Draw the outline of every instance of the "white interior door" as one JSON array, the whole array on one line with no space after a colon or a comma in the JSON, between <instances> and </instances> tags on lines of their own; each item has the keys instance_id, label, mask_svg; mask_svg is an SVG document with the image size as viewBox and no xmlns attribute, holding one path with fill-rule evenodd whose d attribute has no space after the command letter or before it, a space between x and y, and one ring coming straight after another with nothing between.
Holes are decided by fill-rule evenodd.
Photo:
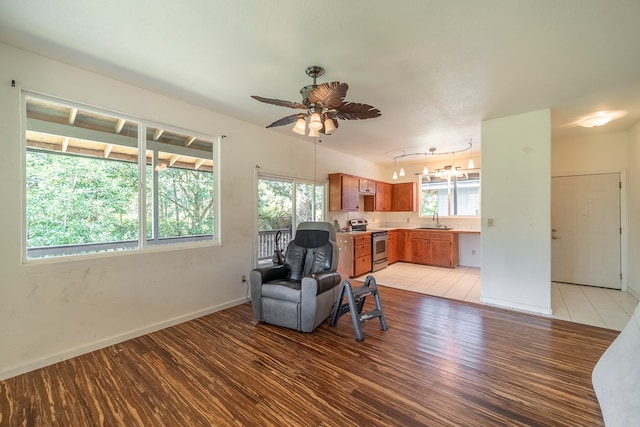
<instances>
[{"instance_id":1,"label":"white interior door","mask_svg":"<svg viewBox=\"0 0 640 427\"><path fill-rule=\"evenodd\" d=\"M557 177L552 178L552 281L621 289L621 283L620 173L615 173Z\"/></svg>"}]
</instances>

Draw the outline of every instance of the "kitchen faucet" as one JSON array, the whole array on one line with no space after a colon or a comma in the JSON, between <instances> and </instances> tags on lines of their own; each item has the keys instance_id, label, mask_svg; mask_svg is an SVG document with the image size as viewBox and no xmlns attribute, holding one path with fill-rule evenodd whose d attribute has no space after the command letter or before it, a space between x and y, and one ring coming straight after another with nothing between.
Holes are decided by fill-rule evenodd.
<instances>
[{"instance_id":1,"label":"kitchen faucet","mask_svg":"<svg viewBox=\"0 0 640 427\"><path fill-rule=\"evenodd\" d=\"M432 220L436 221L436 228L440 228L439 219L438 213L436 212L435 212L432 218Z\"/></svg>"}]
</instances>

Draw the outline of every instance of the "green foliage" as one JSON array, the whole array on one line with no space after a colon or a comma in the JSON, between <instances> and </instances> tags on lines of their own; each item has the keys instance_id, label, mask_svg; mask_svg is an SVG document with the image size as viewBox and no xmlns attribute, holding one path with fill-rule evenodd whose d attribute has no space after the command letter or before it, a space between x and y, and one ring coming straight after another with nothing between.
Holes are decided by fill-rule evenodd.
<instances>
[{"instance_id":1,"label":"green foliage","mask_svg":"<svg viewBox=\"0 0 640 427\"><path fill-rule=\"evenodd\" d=\"M421 214L425 216L431 215L435 215L438 211L438 196L437 191L431 190L422 190L421 207Z\"/></svg>"},{"instance_id":2,"label":"green foliage","mask_svg":"<svg viewBox=\"0 0 640 427\"><path fill-rule=\"evenodd\" d=\"M131 240L138 238L138 173L137 164L27 151L27 242L29 247L51 246Z\"/></svg>"},{"instance_id":3,"label":"green foliage","mask_svg":"<svg viewBox=\"0 0 640 427\"><path fill-rule=\"evenodd\" d=\"M42 247L137 240L139 227L138 210L138 165L134 163L94 158L27 151L27 247ZM159 236L164 237L213 234L213 173L170 168L160 172L158 181L159 213ZM147 173L148 190L147 205L148 212L152 213L152 172ZM151 237L152 221L148 220L148 237Z\"/></svg>"},{"instance_id":4,"label":"green foliage","mask_svg":"<svg viewBox=\"0 0 640 427\"><path fill-rule=\"evenodd\" d=\"M260 179L258 185L258 212L259 230L287 229L291 229L292 225L293 202L292 184L289 182L278 181L274 180Z\"/></svg>"},{"instance_id":5,"label":"green foliage","mask_svg":"<svg viewBox=\"0 0 640 427\"><path fill-rule=\"evenodd\" d=\"M213 234L213 174L205 172L173 168L169 168L159 173L158 185L159 201L159 237L166 237Z\"/></svg>"}]
</instances>

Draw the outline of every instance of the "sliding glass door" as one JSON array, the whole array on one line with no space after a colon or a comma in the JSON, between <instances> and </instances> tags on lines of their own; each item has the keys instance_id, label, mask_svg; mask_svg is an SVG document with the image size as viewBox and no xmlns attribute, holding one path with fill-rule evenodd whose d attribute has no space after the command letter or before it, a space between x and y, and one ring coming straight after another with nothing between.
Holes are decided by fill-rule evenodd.
<instances>
[{"instance_id":1,"label":"sliding glass door","mask_svg":"<svg viewBox=\"0 0 640 427\"><path fill-rule=\"evenodd\" d=\"M291 178L262 175L258 179L257 204L258 212L258 254L257 258L260 265L270 263L275 250L279 249L284 250L295 234L295 228L299 223L307 221L324 221L324 186Z\"/></svg>"}]
</instances>

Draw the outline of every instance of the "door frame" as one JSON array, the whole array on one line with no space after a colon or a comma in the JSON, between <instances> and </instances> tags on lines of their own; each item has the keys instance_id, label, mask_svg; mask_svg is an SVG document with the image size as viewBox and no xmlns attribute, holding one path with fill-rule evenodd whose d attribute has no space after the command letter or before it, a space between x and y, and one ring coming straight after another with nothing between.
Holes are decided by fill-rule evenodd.
<instances>
[{"instance_id":1,"label":"door frame","mask_svg":"<svg viewBox=\"0 0 640 427\"><path fill-rule=\"evenodd\" d=\"M605 170L583 171L558 173L552 174L551 178L561 177L595 175L616 173L620 173L620 182L622 187L620 190L620 224L622 231L620 238L620 268L622 276L621 285L621 291L627 292L628 262L628 227L627 204L627 178L626 169L607 169ZM552 255L550 251L549 258L550 264Z\"/></svg>"}]
</instances>

